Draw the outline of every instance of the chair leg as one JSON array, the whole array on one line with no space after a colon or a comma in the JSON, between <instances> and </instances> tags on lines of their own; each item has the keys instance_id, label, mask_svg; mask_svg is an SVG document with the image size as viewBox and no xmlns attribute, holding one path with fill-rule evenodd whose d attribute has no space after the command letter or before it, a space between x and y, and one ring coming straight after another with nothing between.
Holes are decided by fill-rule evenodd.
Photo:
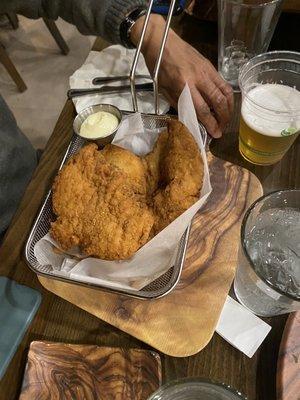
<instances>
[{"instance_id":1,"label":"chair leg","mask_svg":"<svg viewBox=\"0 0 300 400\"><path fill-rule=\"evenodd\" d=\"M0 42L0 61L3 65L17 86L20 92L24 92L27 88L26 84L25 83L16 69L13 63L6 52L2 44Z\"/></svg>"},{"instance_id":2,"label":"chair leg","mask_svg":"<svg viewBox=\"0 0 300 400\"><path fill-rule=\"evenodd\" d=\"M45 24L56 42L62 53L62 54L67 55L69 52L69 48L66 43L60 32L57 27L54 21L46 18L43 18Z\"/></svg>"},{"instance_id":3,"label":"chair leg","mask_svg":"<svg viewBox=\"0 0 300 400\"><path fill-rule=\"evenodd\" d=\"M6 15L13 29L17 30L19 26L19 22L17 14L13 13L7 13Z\"/></svg>"}]
</instances>

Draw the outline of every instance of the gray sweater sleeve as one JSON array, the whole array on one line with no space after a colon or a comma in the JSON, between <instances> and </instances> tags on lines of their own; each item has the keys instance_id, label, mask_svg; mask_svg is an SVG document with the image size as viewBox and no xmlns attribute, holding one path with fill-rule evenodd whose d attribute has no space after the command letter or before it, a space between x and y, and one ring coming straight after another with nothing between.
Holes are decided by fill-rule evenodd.
<instances>
[{"instance_id":1,"label":"gray sweater sleeve","mask_svg":"<svg viewBox=\"0 0 300 400\"><path fill-rule=\"evenodd\" d=\"M37 18L44 17L55 20L60 17L76 26L81 33L85 34L101 36L108 41L112 43L120 43L120 25L126 15L135 9L142 6L147 6L147 0L0 0L0 12L15 12L30 18Z\"/></svg>"},{"instance_id":2,"label":"gray sweater sleeve","mask_svg":"<svg viewBox=\"0 0 300 400\"><path fill-rule=\"evenodd\" d=\"M28 140L19 129L15 120L10 110L0 95L0 240L1 235L8 226L17 208L26 187L37 164L36 153Z\"/></svg>"}]
</instances>

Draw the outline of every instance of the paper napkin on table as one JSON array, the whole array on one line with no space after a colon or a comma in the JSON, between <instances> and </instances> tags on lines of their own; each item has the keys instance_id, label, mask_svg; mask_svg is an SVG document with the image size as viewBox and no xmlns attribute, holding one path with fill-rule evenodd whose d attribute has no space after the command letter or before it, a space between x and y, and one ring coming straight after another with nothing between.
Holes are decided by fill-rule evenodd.
<instances>
[{"instance_id":1,"label":"paper napkin on table","mask_svg":"<svg viewBox=\"0 0 300 400\"><path fill-rule=\"evenodd\" d=\"M252 313L243 306L228 296L227 298L217 325L216 332L233 346L251 358L255 353L264 340L271 329L271 326L266 323L261 319Z\"/></svg>"},{"instance_id":2,"label":"paper napkin on table","mask_svg":"<svg viewBox=\"0 0 300 400\"><path fill-rule=\"evenodd\" d=\"M135 52L135 50L127 49L119 45L115 45L107 48L100 52L95 51L91 51L88 56L83 65L69 78L70 89L93 88L101 87L101 85L93 85L92 80L96 77L129 76ZM107 103L115 105L122 110L133 111L131 92L119 94L96 94L79 97L73 99L75 107L78 113L88 106L100 103ZM154 113L154 97L153 92L139 92L137 96L139 111L145 113ZM137 75L150 75L143 56L141 53L136 72ZM170 107L167 101L160 95L160 113L166 113ZM118 86L129 85L129 81L103 83L104 86ZM148 79L139 79L135 83L147 83L152 82Z\"/></svg>"}]
</instances>

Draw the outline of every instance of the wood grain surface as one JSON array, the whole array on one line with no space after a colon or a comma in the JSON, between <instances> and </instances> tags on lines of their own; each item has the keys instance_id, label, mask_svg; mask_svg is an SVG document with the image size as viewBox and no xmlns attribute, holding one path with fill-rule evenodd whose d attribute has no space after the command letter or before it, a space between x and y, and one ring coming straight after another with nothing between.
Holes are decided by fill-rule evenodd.
<instances>
[{"instance_id":1,"label":"wood grain surface","mask_svg":"<svg viewBox=\"0 0 300 400\"><path fill-rule=\"evenodd\" d=\"M293 12L298 13L300 13L300 4L299 0L284 0L283 7L283 11L293 13Z\"/></svg>"},{"instance_id":2,"label":"wood grain surface","mask_svg":"<svg viewBox=\"0 0 300 400\"><path fill-rule=\"evenodd\" d=\"M287 321L280 348L277 367L277 394L278 400L300 400L300 312L295 312L290 315Z\"/></svg>"},{"instance_id":3,"label":"wood grain surface","mask_svg":"<svg viewBox=\"0 0 300 400\"><path fill-rule=\"evenodd\" d=\"M49 188L72 134L72 123L76 113L72 104L69 100L63 109L40 162L28 187L19 208L0 248L0 274L39 290L42 294L42 304L0 384L0 400L15 400L19 396L29 345L34 340L39 340L129 348L149 348L145 344L119 330L46 290L40 284L35 274L30 271L23 259L24 245L39 207ZM234 348L218 335L214 334L208 345L200 352L191 357L177 358L161 355L163 370L163 382L186 377L202 377L226 383L245 394L249 400L276 400L276 369L279 346L287 316L278 316L266 320L273 327L257 353L250 359ZM223 137L213 142L210 148L213 154L232 163L247 168L259 178L265 193L284 188L300 188L300 170L299 166L300 148L300 139L296 141L281 162L271 167L260 167L247 163L240 155L238 149L238 128L240 112L240 98L236 95L235 109L230 123ZM217 26L210 23L204 23L186 15L181 25L182 36L212 61L216 60L217 48ZM277 35L286 44L279 49L285 49L295 38L287 35L287 30L281 30ZM95 49L100 50L107 44L97 39Z\"/></svg>"},{"instance_id":4,"label":"wood grain surface","mask_svg":"<svg viewBox=\"0 0 300 400\"><path fill-rule=\"evenodd\" d=\"M210 154L208 159L213 191L206 204L194 218L189 240L186 259L181 279L175 289L169 294L163 298L150 301L133 299L125 296L105 293L98 290L83 287L50 279L39 277L40 281L45 288L83 309L152 346L163 353L176 357L183 357L190 356L198 352L206 346L213 334L235 273L240 234L240 225L244 213L252 202L262 194L262 188L256 177L247 170L216 158Z\"/></svg>"},{"instance_id":5,"label":"wood grain surface","mask_svg":"<svg viewBox=\"0 0 300 400\"><path fill-rule=\"evenodd\" d=\"M151 351L136 349L127 349L81 345L36 341L31 343L28 355L28 359L25 371L21 393L19 400L119 400L146 400L161 385L161 362L158 354Z\"/></svg>"}]
</instances>

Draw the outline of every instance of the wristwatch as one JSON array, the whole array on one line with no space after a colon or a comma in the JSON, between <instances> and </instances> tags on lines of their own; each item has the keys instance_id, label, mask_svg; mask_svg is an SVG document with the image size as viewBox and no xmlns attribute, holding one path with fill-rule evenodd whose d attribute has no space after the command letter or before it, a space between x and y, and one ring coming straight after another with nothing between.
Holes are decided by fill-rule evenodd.
<instances>
[{"instance_id":1,"label":"wristwatch","mask_svg":"<svg viewBox=\"0 0 300 400\"><path fill-rule=\"evenodd\" d=\"M124 47L129 48L135 48L131 40L131 32L134 25L139 18L147 14L147 9L141 7L134 10L129 14L128 14L122 22L120 26L120 33L121 43Z\"/></svg>"}]
</instances>

